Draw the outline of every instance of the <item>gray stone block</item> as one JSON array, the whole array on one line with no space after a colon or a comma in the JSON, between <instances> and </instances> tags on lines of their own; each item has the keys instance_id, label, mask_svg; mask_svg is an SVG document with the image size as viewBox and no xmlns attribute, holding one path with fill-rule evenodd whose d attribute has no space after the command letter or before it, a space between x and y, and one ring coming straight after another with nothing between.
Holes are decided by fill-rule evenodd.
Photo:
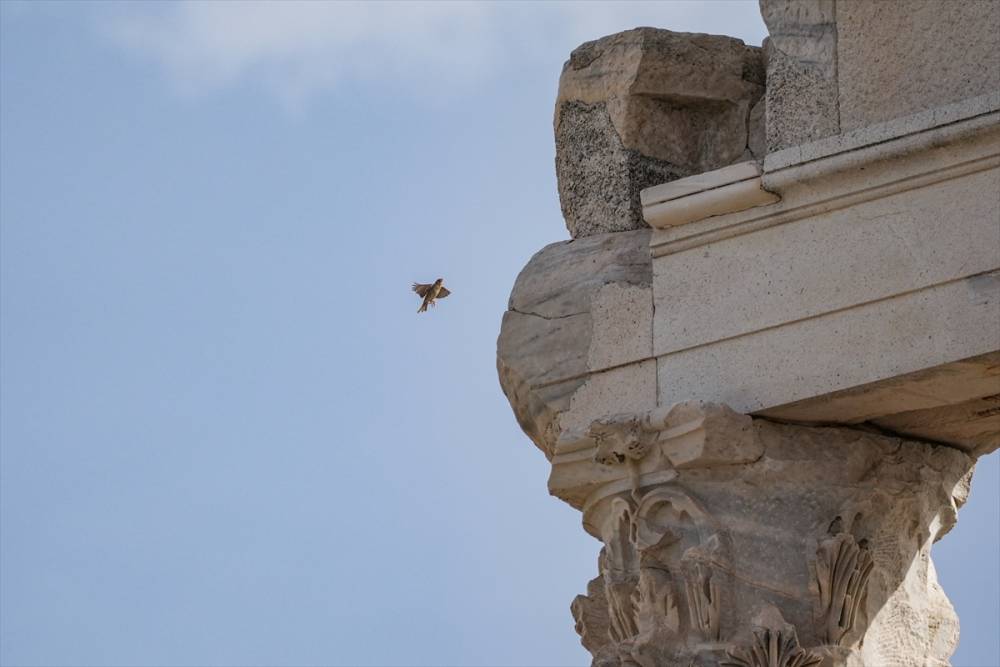
<instances>
[{"instance_id":1,"label":"gray stone block","mask_svg":"<svg viewBox=\"0 0 1000 667\"><path fill-rule=\"evenodd\" d=\"M765 43L767 63L766 124L766 141L768 153L839 133L840 129L837 78L837 30L835 4L832 0L760 0L761 12L770 34Z\"/></svg>"},{"instance_id":2,"label":"gray stone block","mask_svg":"<svg viewBox=\"0 0 1000 667\"><path fill-rule=\"evenodd\" d=\"M637 28L583 44L573 52L563 69L555 111L556 165L562 210L571 235L576 238L594 234L645 228L638 193L647 187L738 162L749 157L751 111L763 95L765 73L761 50L729 37L680 33L650 28Z\"/></svg>"}]
</instances>

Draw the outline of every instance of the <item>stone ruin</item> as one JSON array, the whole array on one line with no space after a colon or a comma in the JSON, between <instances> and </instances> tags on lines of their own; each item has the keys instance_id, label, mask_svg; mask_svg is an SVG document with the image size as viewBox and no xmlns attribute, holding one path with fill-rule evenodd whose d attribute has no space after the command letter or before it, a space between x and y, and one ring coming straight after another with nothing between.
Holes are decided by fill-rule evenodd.
<instances>
[{"instance_id":1,"label":"stone ruin","mask_svg":"<svg viewBox=\"0 0 1000 667\"><path fill-rule=\"evenodd\" d=\"M561 76L554 121L560 202L572 240L540 249L517 277L498 341L498 376L520 425L552 464L549 492L581 511L585 530L603 543L596 576L570 606L582 642L599 667L946 666L958 639L958 618L936 579L930 546L950 530L967 495L976 459L1000 447L1000 36L1000 4L989 0L875 3L850 0L760 0L770 36L761 49L727 37L640 28L586 43L572 53Z\"/></svg>"}]
</instances>

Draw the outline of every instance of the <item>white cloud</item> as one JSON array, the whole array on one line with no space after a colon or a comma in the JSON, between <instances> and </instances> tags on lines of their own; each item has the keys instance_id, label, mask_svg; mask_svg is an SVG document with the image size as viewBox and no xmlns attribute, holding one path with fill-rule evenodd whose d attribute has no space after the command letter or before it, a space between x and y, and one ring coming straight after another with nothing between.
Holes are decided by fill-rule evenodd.
<instances>
[{"instance_id":1,"label":"white cloud","mask_svg":"<svg viewBox=\"0 0 1000 667\"><path fill-rule=\"evenodd\" d=\"M278 2L222 2L142 3L125 7L124 13L104 17L106 34L127 50L153 59L181 92L197 93L240 84L259 85L291 108L299 106L313 94L330 90L346 80L379 82L437 96L508 66L524 65L524 59L558 48L562 58L583 41L639 25L651 25L684 31L730 34L757 45L765 33L755 1L587 2L519 3L438 2L322 2L289 0Z\"/></svg>"}]
</instances>

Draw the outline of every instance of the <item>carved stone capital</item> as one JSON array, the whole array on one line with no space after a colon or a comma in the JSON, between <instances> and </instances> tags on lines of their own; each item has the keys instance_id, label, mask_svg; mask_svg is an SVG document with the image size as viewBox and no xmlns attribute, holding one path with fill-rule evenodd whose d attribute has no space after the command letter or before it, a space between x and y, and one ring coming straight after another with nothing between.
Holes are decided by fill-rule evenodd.
<instances>
[{"instance_id":1,"label":"carved stone capital","mask_svg":"<svg viewBox=\"0 0 1000 667\"><path fill-rule=\"evenodd\" d=\"M928 567L930 544L950 528L965 494L973 460L957 450L849 429L781 425L735 413L722 405L690 403L640 414L607 416L557 440L550 490L582 510L585 529L603 542L598 578L573 603L574 618L585 645L601 666L727 665L733 667L794 667L896 664L891 642L863 642L869 637L904 633L928 655L944 662L953 645L941 639L940 628L954 627L953 613L944 605L930 605L913 591L937 589L932 568Z\"/></svg>"}]
</instances>

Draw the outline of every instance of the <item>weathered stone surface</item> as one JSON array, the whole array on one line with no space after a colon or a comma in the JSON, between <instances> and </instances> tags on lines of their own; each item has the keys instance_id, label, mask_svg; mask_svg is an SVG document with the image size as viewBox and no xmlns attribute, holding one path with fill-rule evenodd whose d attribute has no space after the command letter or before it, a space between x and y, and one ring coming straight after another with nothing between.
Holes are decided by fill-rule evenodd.
<instances>
[{"instance_id":1,"label":"weathered stone surface","mask_svg":"<svg viewBox=\"0 0 1000 667\"><path fill-rule=\"evenodd\" d=\"M906 18L907 3L855 3L851 0L760 0L771 33L766 50L769 89L762 98L761 51L724 38L639 29L584 44L564 67L555 119L560 199L574 241L550 246L535 256L518 278L497 346L500 381L522 426L550 460L549 492L582 512L584 529L603 542L597 576L571 604L577 630L598 667L945 667L958 639L958 621L933 572L930 546L951 528L968 493L975 457L999 446L1000 242L997 215L1000 97L986 94L840 134L846 100L856 100L857 119L888 109L877 73L844 88L843 58L858 56L870 68L884 54L904 65L930 57L927 36L956 31L967 11L942 4L944 28L934 28L931 4L914 0L917 16ZM983 54L986 30L978 26L961 42L980 53L956 60L955 80L927 95L928 105L982 92L985 79L972 61ZM926 93L929 79L901 70L904 107ZM655 231L609 231L637 229L640 200ZM875 33L892 44L878 48L858 42ZM880 11L896 18L898 31L879 24ZM952 71L943 61L925 69L937 77ZM920 45L897 43L916 34Z\"/></svg>"},{"instance_id":2,"label":"weathered stone surface","mask_svg":"<svg viewBox=\"0 0 1000 667\"><path fill-rule=\"evenodd\" d=\"M571 235L575 238L600 233L644 228L638 192L645 187L733 163L748 157L748 127L751 108L763 96L764 72L761 50L729 37L680 33L650 28L637 28L578 46L564 66L555 110L556 164L562 210Z\"/></svg>"},{"instance_id":3,"label":"weathered stone surface","mask_svg":"<svg viewBox=\"0 0 1000 667\"><path fill-rule=\"evenodd\" d=\"M553 463L554 493L573 498L573 492L559 482L562 469L592 451L591 466L617 471L617 475L601 472L602 485L589 488L583 508L585 528L605 543L599 565L604 587L596 580L572 603L577 626L599 665L655 667L678 664L750 666L789 665L866 665L870 667L944 665L957 642L957 619L938 585L930 557L931 544L951 529L968 493L974 460L959 450L844 428L817 428L777 424L740 415L711 404L683 404L672 409L600 420L585 432L561 439ZM717 457L681 468L671 467L677 452L692 449L691 438L730 443ZM773 650L775 662L755 660Z\"/></svg>"},{"instance_id":4,"label":"weathered stone surface","mask_svg":"<svg viewBox=\"0 0 1000 667\"><path fill-rule=\"evenodd\" d=\"M658 367L660 404L697 399L726 403L737 410L798 422L855 423L870 421L890 430L984 454L1000 446L1000 415L993 398L1000 394L1000 369L992 356L1000 350L1000 158L1000 95L974 99L767 155L761 180L768 191L781 196L774 203L699 219L653 231L654 352ZM685 191L687 181L703 183L706 190L647 207L647 218L656 225L676 211L698 210L684 200L723 193L721 176L733 166L646 190L645 201L653 202L652 192Z\"/></svg>"},{"instance_id":5,"label":"weathered stone surface","mask_svg":"<svg viewBox=\"0 0 1000 667\"><path fill-rule=\"evenodd\" d=\"M890 378L767 410L761 416L800 423L856 423L869 422L901 436L950 444L976 457L990 453L1000 445L1000 351L905 374L897 374ZM1000 316L993 330L1000 332Z\"/></svg>"},{"instance_id":6,"label":"weathered stone surface","mask_svg":"<svg viewBox=\"0 0 1000 667\"><path fill-rule=\"evenodd\" d=\"M835 0L760 0L761 12L770 34L765 44L767 63L766 122L766 145L769 152L819 139L840 132L837 75L837 34Z\"/></svg>"},{"instance_id":7,"label":"weathered stone surface","mask_svg":"<svg viewBox=\"0 0 1000 667\"><path fill-rule=\"evenodd\" d=\"M990 0L943 2L939 0L903 0L883 3L864 0L760 0L761 11L770 35L766 41L767 67L766 122L767 148L770 152L981 95L1000 89L1000 3Z\"/></svg>"},{"instance_id":8,"label":"weathered stone surface","mask_svg":"<svg viewBox=\"0 0 1000 667\"><path fill-rule=\"evenodd\" d=\"M839 0L836 4L838 88L841 131L847 131L976 96L1000 90L1000 3L995 0L967 0L952 2L937 0L909 0L893 2L871 2L860 0Z\"/></svg>"},{"instance_id":9,"label":"weathered stone surface","mask_svg":"<svg viewBox=\"0 0 1000 667\"><path fill-rule=\"evenodd\" d=\"M648 251L649 231L642 230L618 234L606 234L549 245L536 254L517 277L498 341L497 364L500 382L524 431L549 457L560 430L559 418L577 414L589 424L596 408L613 411L616 399L627 409L634 400L655 400L655 362L647 361L640 374L648 379L636 385L634 373L621 371L649 359L652 347L651 265Z\"/></svg>"}]
</instances>

